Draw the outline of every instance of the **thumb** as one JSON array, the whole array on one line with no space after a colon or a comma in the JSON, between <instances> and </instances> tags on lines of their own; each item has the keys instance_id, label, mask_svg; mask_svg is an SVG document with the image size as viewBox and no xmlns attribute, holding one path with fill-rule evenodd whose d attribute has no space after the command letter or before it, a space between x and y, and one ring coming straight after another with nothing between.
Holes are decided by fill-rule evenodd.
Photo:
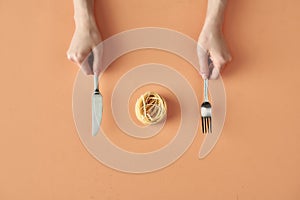
<instances>
[{"instance_id":1,"label":"thumb","mask_svg":"<svg viewBox=\"0 0 300 200\"><path fill-rule=\"evenodd\" d=\"M102 62L103 48L102 44L98 45L93 49L94 54L93 71L95 75L99 76L99 75L102 71Z\"/></svg>"},{"instance_id":2,"label":"thumb","mask_svg":"<svg viewBox=\"0 0 300 200\"><path fill-rule=\"evenodd\" d=\"M88 54L80 64L79 64L81 69L85 74L86 75L91 75L93 74L92 67L91 68L93 61L93 53L91 52L89 53Z\"/></svg>"},{"instance_id":3,"label":"thumb","mask_svg":"<svg viewBox=\"0 0 300 200\"><path fill-rule=\"evenodd\" d=\"M208 55L206 51L202 46L198 44L197 48L197 52L200 66L200 75L201 75L203 79L208 79L210 70L209 71L208 59Z\"/></svg>"}]
</instances>

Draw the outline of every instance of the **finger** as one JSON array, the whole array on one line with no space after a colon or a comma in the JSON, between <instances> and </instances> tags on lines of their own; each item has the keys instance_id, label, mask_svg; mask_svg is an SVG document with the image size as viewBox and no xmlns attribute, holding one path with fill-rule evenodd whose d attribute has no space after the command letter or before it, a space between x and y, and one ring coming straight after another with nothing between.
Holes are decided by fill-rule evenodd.
<instances>
[{"instance_id":1,"label":"finger","mask_svg":"<svg viewBox=\"0 0 300 200\"><path fill-rule=\"evenodd\" d=\"M71 52L67 54L69 55L68 56L69 60L70 60L79 65L80 65L81 61L82 63L85 58L86 53L76 52Z\"/></svg>"},{"instance_id":2,"label":"finger","mask_svg":"<svg viewBox=\"0 0 300 200\"><path fill-rule=\"evenodd\" d=\"M211 74L212 71L214 67L213 61L210 54L208 54L208 66L210 74Z\"/></svg>"},{"instance_id":3,"label":"finger","mask_svg":"<svg viewBox=\"0 0 300 200\"><path fill-rule=\"evenodd\" d=\"M85 75L93 75L93 69L92 71L93 61L93 54L90 52L80 64L80 67L82 71Z\"/></svg>"},{"instance_id":4,"label":"finger","mask_svg":"<svg viewBox=\"0 0 300 200\"><path fill-rule=\"evenodd\" d=\"M68 53L70 52L67 53L67 58L71 61L76 64L80 63L79 62L78 58L74 55L76 54L72 52Z\"/></svg>"},{"instance_id":5,"label":"finger","mask_svg":"<svg viewBox=\"0 0 300 200\"><path fill-rule=\"evenodd\" d=\"M73 61L69 52L67 52L66 56L67 54L67 59L73 62Z\"/></svg>"},{"instance_id":6,"label":"finger","mask_svg":"<svg viewBox=\"0 0 300 200\"><path fill-rule=\"evenodd\" d=\"M218 78L220 75L221 68L222 68L220 64L214 64L214 66L211 73L210 78L211 79L218 79Z\"/></svg>"},{"instance_id":7,"label":"finger","mask_svg":"<svg viewBox=\"0 0 300 200\"><path fill-rule=\"evenodd\" d=\"M93 71L95 75L99 76L99 74L103 71L102 62L103 49L103 45L101 44L97 45L93 50L94 56L93 68Z\"/></svg>"},{"instance_id":8,"label":"finger","mask_svg":"<svg viewBox=\"0 0 300 200\"><path fill-rule=\"evenodd\" d=\"M207 51L203 50L205 49L199 45L197 47L197 53L199 61L200 67L200 75L201 75L203 79L207 79L209 77L209 73L208 56Z\"/></svg>"},{"instance_id":9,"label":"finger","mask_svg":"<svg viewBox=\"0 0 300 200\"><path fill-rule=\"evenodd\" d=\"M230 58L230 54L222 52L221 53L218 51L212 51L210 55L211 55L213 66L210 76L210 79L218 79L219 76L222 69L229 60Z\"/></svg>"}]
</instances>

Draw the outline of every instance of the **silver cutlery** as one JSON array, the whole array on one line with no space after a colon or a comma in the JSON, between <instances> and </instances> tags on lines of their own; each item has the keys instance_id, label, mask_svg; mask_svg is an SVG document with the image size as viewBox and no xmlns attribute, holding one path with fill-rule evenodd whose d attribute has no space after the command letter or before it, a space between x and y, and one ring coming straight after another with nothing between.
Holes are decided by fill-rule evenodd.
<instances>
[{"instance_id":1,"label":"silver cutlery","mask_svg":"<svg viewBox=\"0 0 300 200\"><path fill-rule=\"evenodd\" d=\"M212 133L212 107L209 101L208 96L208 79L205 79L204 82L204 101L201 106L200 110L201 114L202 128L202 133L204 134L208 133Z\"/></svg>"},{"instance_id":2,"label":"silver cutlery","mask_svg":"<svg viewBox=\"0 0 300 200\"><path fill-rule=\"evenodd\" d=\"M102 119L103 105L103 99L102 95L99 90L99 86L98 77L97 75L94 75L94 91L92 95L92 135L95 136L96 136L99 130ZM94 56L93 52L91 52L89 58L88 56L88 61L89 65L93 71Z\"/></svg>"}]
</instances>

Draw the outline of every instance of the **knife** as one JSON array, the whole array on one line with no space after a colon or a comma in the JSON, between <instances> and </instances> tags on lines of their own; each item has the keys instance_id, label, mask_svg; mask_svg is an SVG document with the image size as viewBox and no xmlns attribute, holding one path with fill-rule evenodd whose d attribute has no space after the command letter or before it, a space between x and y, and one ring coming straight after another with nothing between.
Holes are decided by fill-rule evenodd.
<instances>
[{"instance_id":1,"label":"knife","mask_svg":"<svg viewBox=\"0 0 300 200\"><path fill-rule=\"evenodd\" d=\"M94 91L92 95L92 136L96 136L99 130L102 119L103 105L103 99L102 95L99 90L99 86L98 77L97 75L94 75ZM94 57L94 55L92 51L88 59L89 66L93 69Z\"/></svg>"}]
</instances>

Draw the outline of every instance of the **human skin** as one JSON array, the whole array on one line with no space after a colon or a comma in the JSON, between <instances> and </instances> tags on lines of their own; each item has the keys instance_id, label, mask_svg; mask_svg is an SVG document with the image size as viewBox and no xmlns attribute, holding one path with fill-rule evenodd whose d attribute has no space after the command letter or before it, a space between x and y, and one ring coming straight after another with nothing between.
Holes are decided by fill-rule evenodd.
<instances>
[{"instance_id":1,"label":"human skin","mask_svg":"<svg viewBox=\"0 0 300 200\"><path fill-rule=\"evenodd\" d=\"M83 72L87 75L92 75L94 74L99 75L101 71L100 68L99 62L94 60L93 70L89 65L82 65L82 63L92 50L95 51L99 51L99 48L95 48L102 40L101 36L96 23L94 12L94 0L73 0L74 6L74 11L75 31L69 48L67 53L68 59L80 66ZM94 52L95 57L97 54L96 60L101 53L102 52Z\"/></svg>"},{"instance_id":2,"label":"human skin","mask_svg":"<svg viewBox=\"0 0 300 200\"><path fill-rule=\"evenodd\" d=\"M208 0L208 4L206 16L204 24L202 30L198 39L198 56L200 64L200 73L203 79L218 79L220 72L227 62L231 61L231 56L227 47L222 31L222 27L224 19L224 13L227 2L227 0ZM209 67L208 57L210 57L212 63Z\"/></svg>"},{"instance_id":3,"label":"human skin","mask_svg":"<svg viewBox=\"0 0 300 200\"><path fill-rule=\"evenodd\" d=\"M227 2L227 0L208 0L208 6L204 25L198 39L198 44L199 48L197 48L198 56L200 64L200 73L203 79L217 79L221 70L226 63L231 60L231 56L229 52L222 32L222 28L224 12ZM82 65L82 63L92 50L95 51L100 51L100 48L95 48L102 40L102 39L95 20L94 9L94 0L73 0L74 6L75 31L69 48L67 53L68 59L80 66L82 70L86 75L90 75L94 74L99 75L101 70L99 54L101 56L103 52L95 52L93 53L98 56L94 59L93 69L87 65ZM210 66L207 59L210 57L212 63Z\"/></svg>"}]
</instances>

